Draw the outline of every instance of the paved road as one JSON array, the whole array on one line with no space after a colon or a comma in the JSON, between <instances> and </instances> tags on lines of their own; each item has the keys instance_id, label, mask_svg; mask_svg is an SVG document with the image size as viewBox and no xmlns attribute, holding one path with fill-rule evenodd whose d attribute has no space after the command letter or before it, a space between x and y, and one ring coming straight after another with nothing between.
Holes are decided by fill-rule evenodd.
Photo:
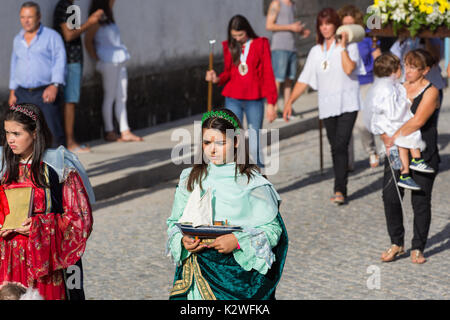
<instances>
[{"instance_id":1,"label":"paved road","mask_svg":"<svg viewBox=\"0 0 450 320\"><path fill-rule=\"evenodd\" d=\"M450 103L446 103L440 115L439 142L442 160L441 171L436 180L433 198L433 214L428 244L424 254L428 261L425 265L412 265L409 256L392 263L382 264L379 259L381 252L389 246L381 198L382 168L371 169L363 154L358 136L355 141L355 170L349 177L349 205L335 207L328 200L332 193L331 158L327 141L324 136L324 173L320 175L318 157L318 131L314 130L280 142L280 159L281 167L277 175L270 177L283 199L281 210L290 238L290 244L285 270L277 291L277 299L450 299L450 222L448 193L450 183ZM176 181L170 181L153 188L129 192L115 198L102 201L94 205L94 230L88 244L83 261L85 268L85 290L88 299L167 299L173 277L174 267L169 258L165 256L166 228L165 222L170 213ZM405 197L406 233L405 243L408 254L412 235L412 213L409 194ZM379 289L376 282L369 282L376 287L368 289L367 280L380 275Z\"/></svg>"}]
</instances>

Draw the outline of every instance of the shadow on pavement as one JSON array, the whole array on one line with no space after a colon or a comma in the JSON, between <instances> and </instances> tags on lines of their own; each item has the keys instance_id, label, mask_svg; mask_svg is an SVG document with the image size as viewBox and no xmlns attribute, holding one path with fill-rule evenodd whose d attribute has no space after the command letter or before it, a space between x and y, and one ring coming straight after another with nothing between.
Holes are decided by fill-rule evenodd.
<instances>
[{"instance_id":1,"label":"shadow on pavement","mask_svg":"<svg viewBox=\"0 0 450 320\"><path fill-rule=\"evenodd\" d=\"M127 194L103 200L92 205L93 211L98 210L124 202L133 200L162 189L169 189L168 193L173 191L174 195L177 183L171 182L165 182L155 185L157 186L146 189L133 192L127 192Z\"/></svg>"},{"instance_id":2,"label":"shadow on pavement","mask_svg":"<svg viewBox=\"0 0 450 320\"><path fill-rule=\"evenodd\" d=\"M94 163L90 166L92 167L87 170L89 177L98 176L107 173L109 173L120 170L124 168L138 167L149 164L156 163L170 159L172 149L160 149L156 150L153 150L141 153L128 155L115 158L112 158L107 161L105 161Z\"/></svg>"},{"instance_id":3,"label":"shadow on pavement","mask_svg":"<svg viewBox=\"0 0 450 320\"><path fill-rule=\"evenodd\" d=\"M427 242L427 247L432 247L430 246L438 245L438 246L429 251L425 252L423 256L429 257L442 252L450 249L450 223L448 223L445 228L438 233L429 238Z\"/></svg>"}]
</instances>

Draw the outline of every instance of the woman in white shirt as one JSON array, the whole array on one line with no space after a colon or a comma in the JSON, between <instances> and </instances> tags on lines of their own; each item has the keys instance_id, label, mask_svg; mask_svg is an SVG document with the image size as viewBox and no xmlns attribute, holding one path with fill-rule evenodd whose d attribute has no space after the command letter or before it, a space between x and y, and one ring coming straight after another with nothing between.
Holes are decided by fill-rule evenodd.
<instances>
[{"instance_id":1,"label":"woman in white shirt","mask_svg":"<svg viewBox=\"0 0 450 320\"><path fill-rule=\"evenodd\" d=\"M127 98L127 90L128 78L125 63L129 60L130 56L126 47L121 40L119 30L115 23L112 9L114 5L115 0L93 0L91 4L90 12L94 12L99 9L103 9L104 13L104 17L95 25L86 32L85 41L86 48L91 57L97 61L96 69L101 73L103 83L104 95L102 107L102 111L106 141L121 141L125 142L138 141L143 141L143 139L131 133L128 123L126 106ZM113 105L115 101L115 116L121 133L120 138L114 130L113 121Z\"/></svg>"},{"instance_id":2,"label":"woman in white shirt","mask_svg":"<svg viewBox=\"0 0 450 320\"><path fill-rule=\"evenodd\" d=\"M303 70L293 90L290 98L285 104L283 116L287 122L291 115L293 102L299 98L309 86L318 91L319 118L323 120L331 148L335 178L334 189L334 195L331 199L334 203L339 204L345 203L347 195L348 161L348 147L357 113L360 108L360 102L358 74L365 74L364 66L359 55L357 44L353 43L347 44L347 34L343 32L341 41L337 42L335 38L335 32L341 23L337 12L331 8L327 8L320 11L317 17L317 44L310 50Z\"/></svg>"}]
</instances>

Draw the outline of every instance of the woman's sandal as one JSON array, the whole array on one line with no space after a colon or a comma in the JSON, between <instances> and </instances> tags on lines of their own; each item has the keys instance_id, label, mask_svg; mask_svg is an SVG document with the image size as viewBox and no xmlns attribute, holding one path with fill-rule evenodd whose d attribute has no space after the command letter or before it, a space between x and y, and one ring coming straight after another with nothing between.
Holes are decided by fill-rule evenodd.
<instances>
[{"instance_id":1,"label":"woman's sandal","mask_svg":"<svg viewBox=\"0 0 450 320\"><path fill-rule=\"evenodd\" d=\"M397 256L400 255L404 254L404 248L405 247L392 244L390 248L384 252L382 254L381 258L382 262L390 262L394 261Z\"/></svg>"},{"instance_id":2,"label":"woman's sandal","mask_svg":"<svg viewBox=\"0 0 450 320\"><path fill-rule=\"evenodd\" d=\"M427 261L424 257L422 252L419 250L412 250L411 253L411 257L412 263L417 264L422 264L426 262Z\"/></svg>"}]
</instances>

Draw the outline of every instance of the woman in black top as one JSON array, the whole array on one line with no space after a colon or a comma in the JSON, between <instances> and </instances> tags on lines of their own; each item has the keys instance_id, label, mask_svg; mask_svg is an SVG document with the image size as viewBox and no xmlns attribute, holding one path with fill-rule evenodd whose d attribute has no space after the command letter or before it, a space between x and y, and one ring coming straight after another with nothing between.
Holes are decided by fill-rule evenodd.
<instances>
[{"instance_id":1,"label":"woman in black top","mask_svg":"<svg viewBox=\"0 0 450 320\"><path fill-rule=\"evenodd\" d=\"M437 122L439 103L439 93L437 88L424 78L434 63L432 56L426 51L422 49L415 49L406 54L405 61L406 80L404 84L409 100L413 103L410 110L415 116L407 122L391 137L385 134L381 137L387 149L394 145L394 140L400 136L406 136L419 129L426 144L426 148L422 153L422 157L436 172L432 174L412 171L413 178L420 186L422 190L418 191L412 191L412 205L414 214L413 229L413 235L411 250L411 258L413 263L421 264L427 262L423 255L431 222L431 198L433 185L439 166L440 159L437 144ZM388 233L391 240L391 247L383 253L381 259L385 262L393 261L396 256L403 253L404 243L404 233L402 207L388 161L386 161L384 174L383 189L383 197ZM400 188L400 193L403 198L404 190ZM396 180L400 174L396 171Z\"/></svg>"}]
</instances>

